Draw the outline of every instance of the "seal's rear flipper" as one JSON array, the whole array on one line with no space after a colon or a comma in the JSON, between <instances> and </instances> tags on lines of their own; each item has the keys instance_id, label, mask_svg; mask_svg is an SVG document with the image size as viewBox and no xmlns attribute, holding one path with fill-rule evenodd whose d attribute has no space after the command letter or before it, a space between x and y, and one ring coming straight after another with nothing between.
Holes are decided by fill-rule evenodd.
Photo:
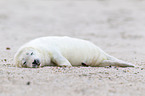
<instances>
[{"instance_id":1,"label":"seal's rear flipper","mask_svg":"<svg viewBox=\"0 0 145 96\"><path fill-rule=\"evenodd\" d=\"M135 65L130 63L125 62L120 60L116 61L109 60L105 60L101 62L99 66L102 67L108 66L112 66L125 67L135 67Z\"/></svg>"}]
</instances>

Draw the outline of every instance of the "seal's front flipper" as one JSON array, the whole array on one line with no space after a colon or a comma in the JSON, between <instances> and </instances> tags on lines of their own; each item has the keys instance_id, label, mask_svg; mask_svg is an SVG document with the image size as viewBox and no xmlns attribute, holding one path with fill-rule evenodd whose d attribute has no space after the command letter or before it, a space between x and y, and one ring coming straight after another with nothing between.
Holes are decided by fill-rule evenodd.
<instances>
[{"instance_id":1,"label":"seal's front flipper","mask_svg":"<svg viewBox=\"0 0 145 96\"><path fill-rule=\"evenodd\" d=\"M136 66L130 63L125 62L120 60L116 61L109 60L105 60L101 62L99 66L102 67L108 66L112 66L125 67L134 67Z\"/></svg>"},{"instance_id":2,"label":"seal's front flipper","mask_svg":"<svg viewBox=\"0 0 145 96\"><path fill-rule=\"evenodd\" d=\"M57 52L53 52L52 61L54 63L58 66L65 67L71 67L72 66L70 62L63 56L62 55L61 53Z\"/></svg>"}]
</instances>

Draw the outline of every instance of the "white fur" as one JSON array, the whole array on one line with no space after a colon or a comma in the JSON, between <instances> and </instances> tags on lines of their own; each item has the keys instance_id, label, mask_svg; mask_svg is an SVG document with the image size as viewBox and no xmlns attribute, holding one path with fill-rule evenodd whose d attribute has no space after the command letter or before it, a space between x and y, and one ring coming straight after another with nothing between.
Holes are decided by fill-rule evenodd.
<instances>
[{"instance_id":1,"label":"white fur","mask_svg":"<svg viewBox=\"0 0 145 96\"><path fill-rule=\"evenodd\" d=\"M65 66L80 65L85 64L89 66L107 66L111 65L113 66L130 67L134 67L134 65L120 60L113 57L107 54L97 46L90 42L85 40L68 37L63 37L51 36L49 37L43 37L36 39L33 40L27 43L20 48L15 55L14 60L15 63L14 64L19 67L32 67L32 63L34 60L35 59L39 59L40 61L40 66L51 65ZM26 66L23 66L24 61L25 62L27 62ZM33 55L29 55L32 53L33 51Z\"/></svg>"}]
</instances>

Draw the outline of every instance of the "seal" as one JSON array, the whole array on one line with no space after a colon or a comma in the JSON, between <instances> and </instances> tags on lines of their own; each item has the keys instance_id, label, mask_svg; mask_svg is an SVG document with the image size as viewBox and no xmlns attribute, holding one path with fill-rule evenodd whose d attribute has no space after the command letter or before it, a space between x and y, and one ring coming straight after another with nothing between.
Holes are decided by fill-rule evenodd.
<instances>
[{"instance_id":1,"label":"seal","mask_svg":"<svg viewBox=\"0 0 145 96\"><path fill-rule=\"evenodd\" d=\"M48 66L53 65L69 67L72 66L82 66L80 65L91 66L102 67L109 66L128 67L134 67L134 65L130 63L120 60L112 56L111 56L104 52L104 51L94 44L86 40L79 39L65 36L61 37L57 36L51 36L47 37L41 37L33 40L23 45L16 53L14 57L14 65L18 67L36 68L44 66Z\"/></svg>"}]
</instances>

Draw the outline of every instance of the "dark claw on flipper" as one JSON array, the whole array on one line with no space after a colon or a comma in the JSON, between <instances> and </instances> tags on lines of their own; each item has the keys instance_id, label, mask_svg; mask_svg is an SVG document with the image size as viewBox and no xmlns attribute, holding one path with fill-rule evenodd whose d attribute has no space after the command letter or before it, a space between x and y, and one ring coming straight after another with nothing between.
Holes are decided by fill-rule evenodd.
<instances>
[{"instance_id":1,"label":"dark claw on flipper","mask_svg":"<svg viewBox=\"0 0 145 96\"><path fill-rule=\"evenodd\" d=\"M88 68L88 65L86 63L82 63L82 66L87 66Z\"/></svg>"}]
</instances>

